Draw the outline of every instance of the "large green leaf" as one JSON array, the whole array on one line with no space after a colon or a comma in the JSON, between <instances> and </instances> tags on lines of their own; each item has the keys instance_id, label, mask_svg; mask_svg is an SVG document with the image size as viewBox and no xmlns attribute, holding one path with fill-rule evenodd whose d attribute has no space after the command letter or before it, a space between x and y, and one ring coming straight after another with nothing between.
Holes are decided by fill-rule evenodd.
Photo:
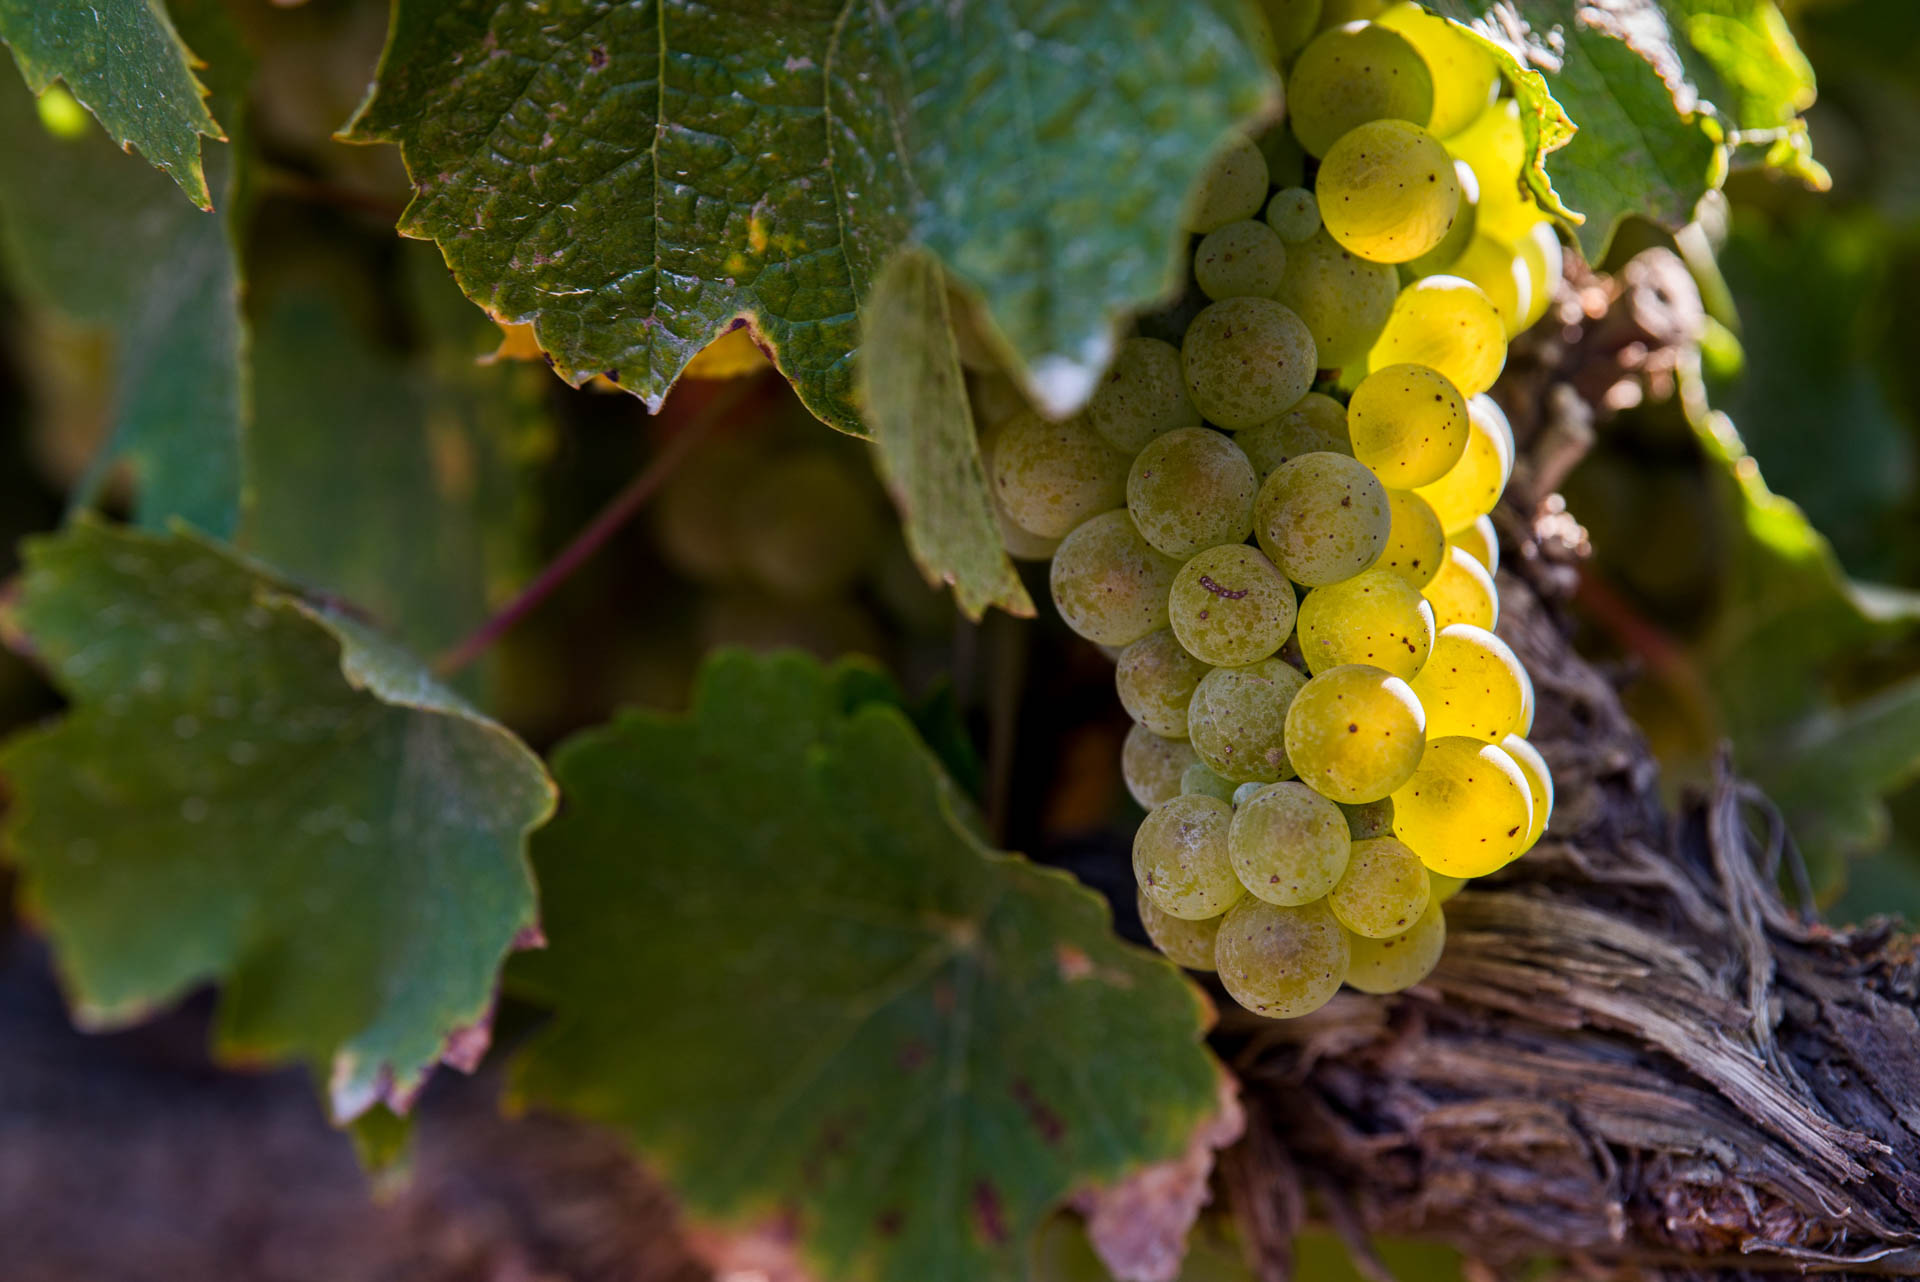
<instances>
[{"instance_id":1,"label":"large green leaf","mask_svg":"<svg viewBox=\"0 0 1920 1282\"><path fill-rule=\"evenodd\" d=\"M401 230L437 242L467 294L503 321L527 322L571 383L608 371L655 407L692 355L743 315L818 416L858 432L852 360L865 301L884 262L902 244L922 244L982 295L1041 402L1064 411L1083 401L1110 352L1117 319L1174 287L1180 208L1209 151L1230 129L1276 105L1275 79L1247 37L1255 15L1231 0L1010 0L989 10L932 0L896 4L661 0L564 0L535 7L498 0L396 0L389 44L351 138L399 143L417 192Z\"/></svg>"},{"instance_id":2,"label":"large green leaf","mask_svg":"<svg viewBox=\"0 0 1920 1282\"><path fill-rule=\"evenodd\" d=\"M508 951L537 932L534 890L524 851L526 833L552 810L553 790L538 760L513 737L432 681L420 663L339 610L305 600L268 573L187 532L162 537L81 520L65 534L28 543L23 592L9 619L74 704L58 722L17 736L0 753L13 798L6 835L30 904L45 924L79 1020L96 1028L126 1023L210 980L225 984L217 1037L225 1055L300 1059L328 1078L335 1117L349 1120L382 1100L404 1109L439 1059L470 1066L486 1042L497 969Z\"/></svg>"},{"instance_id":3,"label":"large green leaf","mask_svg":"<svg viewBox=\"0 0 1920 1282\"><path fill-rule=\"evenodd\" d=\"M689 718L632 713L561 748L555 760L568 808L534 845L553 948L511 968L519 990L555 1009L554 1021L517 1067L518 1096L615 1124L666 1174L694 1217L740 1222L778 1217L797 1231L813 1275L851 1281L941 1282L1018 1276L1028 1241L1050 1207L1071 1190L1177 1154L1217 1106L1217 1069L1201 1045L1207 1006L1168 963L1114 939L1103 903L1064 875L988 849L964 802L902 715L857 668L830 671L792 654L763 660L729 652L709 664Z\"/></svg>"},{"instance_id":4,"label":"large green leaf","mask_svg":"<svg viewBox=\"0 0 1920 1282\"><path fill-rule=\"evenodd\" d=\"M57 136L40 126L30 95L17 84L0 88L0 244L10 281L34 301L86 326L106 330L113 339L112 437L74 501L89 503L118 459L129 463L139 484L135 517L151 529L177 517L218 536L229 535L237 523L242 489L242 437L247 416L236 171L230 147L210 152L208 166L223 206L220 214L203 213L184 203L168 178L123 156L106 136L91 130L79 138ZM216 14L203 22L210 43L226 34ZM236 55L225 60L229 77L245 75Z\"/></svg>"},{"instance_id":5,"label":"large green leaf","mask_svg":"<svg viewBox=\"0 0 1920 1282\"><path fill-rule=\"evenodd\" d=\"M119 146L136 147L203 210L213 207L201 166L200 137L224 137L203 99L205 91L193 74L194 57L176 33L160 0L0 0L0 41L9 45L30 89L38 95L57 79L64 81L74 98L91 110Z\"/></svg>"}]
</instances>

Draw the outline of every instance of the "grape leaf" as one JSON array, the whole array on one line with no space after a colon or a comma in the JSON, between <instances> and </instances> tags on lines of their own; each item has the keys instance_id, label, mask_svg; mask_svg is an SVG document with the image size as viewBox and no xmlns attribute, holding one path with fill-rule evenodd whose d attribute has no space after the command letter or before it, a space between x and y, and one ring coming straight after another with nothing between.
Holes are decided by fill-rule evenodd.
<instances>
[{"instance_id":1,"label":"grape leaf","mask_svg":"<svg viewBox=\"0 0 1920 1282\"><path fill-rule=\"evenodd\" d=\"M655 408L693 354L744 315L815 414L845 431L860 431L852 365L861 312L884 260L907 243L926 247L983 297L1039 401L1063 412L1084 400L1111 351L1117 319L1175 287L1179 210L1211 149L1232 126L1277 106L1277 82L1249 39L1258 19L1239 3L1170 1L1010 0L989 11L939 0L831 5L663 0L567 0L534 8L492 0L396 0L389 42L349 139L398 143L416 189L400 230L437 242L466 293L502 321L528 322L570 383L608 372Z\"/></svg>"},{"instance_id":2,"label":"grape leaf","mask_svg":"<svg viewBox=\"0 0 1920 1282\"><path fill-rule=\"evenodd\" d=\"M80 520L63 535L28 542L23 589L9 619L75 705L62 719L12 738L0 754L13 796L6 833L30 904L45 924L79 1020L95 1028L124 1024L212 979L224 982L217 1045L230 1058L297 1058L329 1078L333 1115L346 1122L381 1100L404 1110L437 1060L471 1067L487 1040L496 974L504 954L538 930L524 837L551 812L554 792L537 757L431 679L417 660L336 609L306 601L266 572L190 532L161 536Z\"/></svg>"},{"instance_id":3,"label":"grape leaf","mask_svg":"<svg viewBox=\"0 0 1920 1282\"><path fill-rule=\"evenodd\" d=\"M1798 46L1783 14L1772 0L1670 0L1677 30L1685 37L1676 44L1691 78L1703 95L1720 108L1730 128L1751 136L1764 147L1765 164L1823 191L1831 182L1823 167L1813 160L1810 135L1801 114L1815 102L1815 80L1812 66Z\"/></svg>"},{"instance_id":4,"label":"grape leaf","mask_svg":"<svg viewBox=\"0 0 1920 1282\"><path fill-rule=\"evenodd\" d=\"M1201 1044L1206 1004L1167 962L1113 939L1104 904L1064 875L988 849L962 799L902 716L855 667L830 670L792 654L760 659L728 651L707 666L690 717L630 713L565 745L554 758L568 808L534 845L553 948L509 968L516 990L554 1009L553 1023L516 1066L516 1096L616 1125L669 1177L693 1218L753 1223L776 1217L796 1231L814 1276L920 1282L1018 1276L1030 1238L1050 1207L1071 1190L1177 1154L1217 1107L1218 1071Z\"/></svg>"},{"instance_id":5,"label":"grape leaf","mask_svg":"<svg viewBox=\"0 0 1920 1282\"><path fill-rule=\"evenodd\" d=\"M994 512L953 334L944 276L937 262L922 253L898 255L883 272L869 303L862 347L862 396L880 468L901 513L906 539L917 564L931 581L952 583L959 608L975 620L996 604L1014 615L1032 616L1033 604L1006 552Z\"/></svg>"},{"instance_id":6,"label":"grape leaf","mask_svg":"<svg viewBox=\"0 0 1920 1282\"><path fill-rule=\"evenodd\" d=\"M203 99L206 92L193 73L196 60L175 30L159 0L93 0L85 4L51 0L0 0L0 41L9 45L30 89L37 95L62 79L74 98L89 109L121 148L135 147L179 186L194 204L205 210L213 206L201 165L200 137L225 138Z\"/></svg>"},{"instance_id":7,"label":"grape leaf","mask_svg":"<svg viewBox=\"0 0 1920 1282\"><path fill-rule=\"evenodd\" d=\"M139 485L135 514L140 525L157 529L176 517L217 536L230 535L238 521L242 488L242 438L247 417L236 173L231 147L211 150L206 164L224 209L214 216L185 205L166 177L131 161L96 131L79 138L56 137L39 124L31 97L18 85L0 85L0 241L10 278L31 300L83 325L107 331L114 338L112 437L73 497L76 504L92 502L118 459L130 463ZM212 16L204 24L207 43L221 42L224 20ZM221 64L235 77L245 73L230 57Z\"/></svg>"}]
</instances>

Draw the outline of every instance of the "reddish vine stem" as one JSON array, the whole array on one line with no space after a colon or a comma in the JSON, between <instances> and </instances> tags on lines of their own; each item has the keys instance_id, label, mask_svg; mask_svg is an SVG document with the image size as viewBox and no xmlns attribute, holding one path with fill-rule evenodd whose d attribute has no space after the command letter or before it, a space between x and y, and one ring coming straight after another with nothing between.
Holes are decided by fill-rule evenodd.
<instances>
[{"instance_id":1,"label":"reddish vine stem","mask_svg":"<svg viewBox=\"0 0 1920 1282\"><path fill-rule=\"evenodd\" d=\"M735 380L699 410L686 425L667 439L658 453L529 584L464 639L438 657L432 665L436 676L454 675L472 663L560 587L636 515L669 478L714 423L740 407L760 380L751 377Z\"/></svg>"}]
</instances>

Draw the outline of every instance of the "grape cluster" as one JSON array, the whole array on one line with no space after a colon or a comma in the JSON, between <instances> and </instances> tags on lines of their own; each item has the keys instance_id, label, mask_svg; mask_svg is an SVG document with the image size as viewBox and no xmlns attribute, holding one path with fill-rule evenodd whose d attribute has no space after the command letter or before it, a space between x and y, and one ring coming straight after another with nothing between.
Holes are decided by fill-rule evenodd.
<instances>
[{"instance_id":1,"label":"grape cluster","mask_svg":"<svg viewBox=\"0 0 1920 1282\"><path fill-rule=\"evenodd\" d=\"M1513 861L1538 839L1553 805L1550 772L1528 742L1534 699L1526 670L1495 634L1497 542L1488 518L1512 471L1514 438L1488 391L1504 366L1507 340L1541 316L1560 269L1558 239L1523 187L1521 126L1490 57L1462 33L1410 3L1315 32L1320 0L1266 0L1287 82L1288 120L1258 138L1238 137L1213 161L1188 212L1194 247L1189 297L1126 339L1085 412L1054 422L1002 394L981 397L984 459L1011 553L1051 561L1052 600L1071 629L1116 654L1118 695L1135 722L1122 753L1126 784L1148 812L1132 848L1140 911L1152 940L1179 964L1217 972L1229 995L1253 1012L1280 1019L1323 1005L1343 982L1370 994L1403 990L1431 972L1445 940L1443 904L1463 883Z\"/></svg>"}]
</instances>

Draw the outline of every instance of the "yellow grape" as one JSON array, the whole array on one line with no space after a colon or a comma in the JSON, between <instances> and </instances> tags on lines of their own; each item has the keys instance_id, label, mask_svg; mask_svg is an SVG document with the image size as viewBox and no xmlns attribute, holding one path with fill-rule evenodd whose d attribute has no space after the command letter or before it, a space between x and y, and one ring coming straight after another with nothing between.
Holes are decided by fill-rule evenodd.
<instances>
[{"instance_id":1,"label":"yellow grape","mask_svg":"<svg viewBox=\"0 0 1920 1282\"><path fill-rule=\"evenodd\" d=\"M1325 452L1298 456L1277 469L1264 481L1256 501L1254 532L1261 548L1290 580L1308 586L1320 586L1341 581L1371 567L1383 552L1392 521L1384 487L1369 469L1351 457Z\"/></svg>"},{"instance_id":2,"label":"yellow grape","mask_svg":"<svg viewBox=\"0 0 1920 1282\"><path fill-rule=\"evenodd\" d=\"M1317 674L1348 664L1369 664L1404 680L1412 679L1430 655L1436 631L1435 611L1421 593L1392 571L1377 568L1338 583L1314 589L1299 604L1297 629L1301 651L1310 673Z\"/></svg>"},{"instance_id":3,"label":"yellow grape","mask_svg":"<svg viewBox=\"0 0 1920 1282\"><path fill-rule=\"evenodd\" d=\"M1447 544L1463 549L1491 574L1497 571L1499 564L1499 545L1497 535L1490 517L1484 514L1475 518L1473 522L1446 537Z\"/></svg>"},{"instance_id":4,"label":"yellow grape","mask_svg":"<svg viewBox=\"0 0 1920 1282\"><path fill-rule=\"evenodd\" d=\"M1333 803L1300 782L1282 782L1265 786L1235 811L1229 833L1229 855L1236 874L1247 892L1268 902L1286 906L1304 905L1325 897L1339 881L1346 868L1351 840L1345 818Z\"/></svg>"},{"instance_id":5,"label":"yellow grape","mask_svg":"<svg viewBox=\"0 0 1920 1282\"><path fill-rule=\"evenodd\" d=\"M1286 305L1268 298L1235 297L1210 304L1193 319L1183 340L1181 351L1187 392L1205 419L1231 431L1253 426L1289 409L1310 389L1318 365L1314 341L1305 323Z\"/></svg>"},{"instance_id":6,"label":"yellow grape","mask_svg":"<svg viewBox=\"0 0 1920 1282\"><path fill-rule=\"evenodd\" d=\"M1399 34L1374 24L1351 23L1320 32L1301 52L1286 83L1288 120L1303 149L1315 157L1325 156L1343 135L1367 122L1388 118L1423 124L1432 116L1433 86L1430 72L1413 45Z\"/></svg>"},{"instance_id":7,"label":"yellow grape","mask_svg":"<svg viewBox=\"0 0 1920 1282\"><path fill-rule=\"evenodd\" d=\"M1532 800L1525 777L1513 759L1497 745L1459 736L1430 739L1417 769L1393 794L1395 836L1412 848L1431 870L1463 878L1482 876L1499 868L1521 853L1532 821Z\"/></svg>"},{"instance_id":8,"label":"yellow grape","mask_svg":"<svg viewBox=\"0 0 1920 1282\"><path fill-rule=\"evenodd\" d=\"M1435 275L1416 282L1401 292L1367 359L1370 370L1402 363L1426 365L1445 375L1465 398L1487 391L1497 379L1506 358L1505 331L1497 311L1482 290L1457 276Z\"/></svg>"},{"instance_id":9,"label":"yellow grape","mask_svg":"<svg viewBox=\"0 0 1920 1282\"><path fill-rule=\"evenodd\" d=\"M1187 231L1204 234L1228 223L1258 216L1265 201L1269 185L1269 174L1265 158L1259 148L1247 137L1236 133L1231 141L1217 153L1201 176L1190 199L1185 223Z\"/></svg>"},{"instance_id":10,"label":"yellow grape","mask_svg":"<svg viewBox=\"0 0 1920 1282\"><path fill-rule=\"evenodd\" d=\"M1426 600L1431 604L1437 628L1443 629L1454 624L1467 624L1490 631L1497 623L1499 601L1494 581L1483 566L1461 547L1448 547L1443 571L1423 590Z\"/></svg>"},{"instance_id":11,"label":"yellow grape","mask_svg":"<svg viewBox=\"0 0 1920 1282\"><path fill-rule=\"evenodd\" d=\"M1323 228L1306 241L1289 246L1287 268L1275 298L1296 312L1312 335L1320 368L1335 369L1363 360L1386 324L1400 288L1398 275L1392 265L1369 262L1341 246Z\"/></svg>"},{"instance_id":12,"label":"yellow grape","mask_svg":"<svg viewBox=\"0 0 1920 1282\"><path fill-rule=\"evenodd\" d=\"M1321 393L1309 392L1291 408L1274 418L1236 433L1234 439L1252 463L1262 483L1279 467L1294 458L1307 453L1328 452L1353 456L1347 430L1347 409L1340 402Z\"/></svg>"},{"instance_id":13,"label":"yellow grape","mask_svg":"<svg viewBox=\"0 0 1920 1282\"><path fill-rule=\"evenodd\" d=\"M1512 474L1515 450L1511 429L1501 408L1487 396L1475 396L1468 401L1469 433L1466 450L1448 473L1430 484L1417 487L1416 492L1428 502L1451 537L1494 509Z\"/></svg>"},{"instance_id":14,"label":"yellow grape","mask_svg":"<svg viewBox=\"0 0 1920 1282\"><path fill-rule=\"evenodd\" d=\"M1303 1016L1325 1005L1348 977L1349 939L1323 901L1290 908L1245 896L1228 912L1216 938L1216 965L1221 982L1231 998L1249 1011L1275 1020Z\"/></svg>"},{"instance_id":15,"label":"yellow grape","mask_svg":"<svg viewBox=\"0 0 1920 1282\"><path fill-rule=\"evenodd\" d=\"M1141 534L1153 547L1169 555L1183 558L1215 545L1243 543L1251 531L1254 499L1260 482L1251 463L1233 439L1205 427L1181 428L1153 439L1134 459L1126 484L1127 508Z\"/></svg>"},{"instance_id":16,"label":"yellow grape","mask_svg":"<svg viewBox=\"0 0 1920 1282\"><path fill-rule=\"evenodd\" d=\"M1473 170L1479 191L1478 230L1505 240L1504 230L1525 219L1532 207L1524 189L1522 171L1526 158L1526 146L1518 103L1512 98L1496 100L1461 131L1445 139L1449 151Z\"/></svg>"},{"instance_id":17,"label":"yellow grape","mask_svg":"<svg viewBox=\"0 0 1920 1282\"><path fill-rule=\"evenodd\" d=\"M1129 458L1112 447L1082 416L1055 422L1028 410L1003 423L994 435L986 469L1000 504L1014 524L1042 538L1061 538L1094 514L1123 503Z\"/></svg>"},{"instance_id":18,"label":"yellow grape","mask_svg":"<svg viewBox=\"0 0 1920 1282\"><path fill-rule=\"evenodd\" d=\"M1139 805L1149 810L1180 794L1184 771L1198 759L1189 743L1166 739L1154 734L1143 725L1136 723L1127 731L1122 750L1122 775L1130 794Z\"/></svg>"},{"instance_id":19,"label":"yellow grape","mask_svg":"<svg viewBox=\"0 0 1920 1282\"><path fill-rule=\"evenodd\" d=\"M1445 535L1438 518L1423 498L1409 491L1388 489L1387 494L1391 521L1387 544L1375 568L1394 572L1416 590L1423 588L1437 576L1445 556Z\"/></svg>"},{"instance_id":20,"label":"yellow grape","mask_svg":"<svg viewBox=\"0 0 1920 1282\"><path fill-rule=\"evenodd\" d=\"M1459 206L1451 226L1438 244L1422 255L1399 266L1399 272L1404 281L1448 272L1476 237L1478 222L1479 186L1472 169L1465 162L1449 158L1460 192Z\"/></svg>"},{"instance_id":21,"label":"yellow grape","mask_svg":"<svg viewBox=\"0 0 1920 1282\"><path fill-rule=\"evenodd\" d=\"M1137 829L1133 845L1133 867L1139 889L1159 908L1173 917L1197 921L1220 915L1245 893L1231 865L1227 838L1234 813L1231 805L1209 796L1190 794L1174 797L1152 810Z\"/></svg>"},{"instance_id":22,"label":"yellow grape","mask_svg":"<svg viewBox=\"0 0 1920 1282\"><path fill-rule=\"evenodd\" d=\"M1435 102L1426 126L1433 134L1444 138L1470 125L1487 107L1500 86L1500 73L1491 55L1465 31L1413 3L1399 3L1390 7L1378 17L1379 24L1401 34L1411 43L1431 70Z\"/></svg>"},{"instance_id":23,"label":"yellow grape","mask_svg":"<svg viewBox=\"0 0 1920 1282\"><path fill-rule=\"evenodd\" d=\"M1307 680L1303 674L1280 659L1269 659L1241 667L1213 669L1199 684L1189 705L1189 729L1194 751L1213 771L1237 783L1271 783L1294 775L1286 753L1286 726L1288 709Z\"/></svg>"},{"instance_id":24,"label":"yellow grape","mask_svg":"<svg viewBox=\"0 0 1920 1282\"><path fill-rule=\"evenodd\" d=\"M1527 782L1533 805L1533 818L1521 852L1532 847L1548 826L1554 801L1554 786L1550 768L1536 748L1525 739L1515 734L1510 734L1501 741L1501 747L1512 758Z\"/></svg>"},{"instance_id":25,"label":"yellow grape","mask_svg":"<svg viewBox=\"0 0 1920 1282\"><path fill-rule=\"evenodd\" d=\"M1177 964L1189 969L1209 972L1215 969L1215 941L1224 915L1196 921L1175 917L1161 909L1147 896L1144 890L1138 890L1136 901L1143 926L1151 942L1166 956Z\"/></svg>"},{"instance_id":26,"label":"yellow grape","mask_svg":"<svg viewBox=\"0 0 1920 1282\"><path fill-rule=\"evenodd\" d=\"M1287 255L1286 245L1276 230L1262 221L1240 220L1222 225L1207 234L1197 246L1193 261L1195 281L1208 298L1214 300L1242 296L1271 297L1283 280Z\"/></svg>"},{"instance_id":27,"label":"yellow grape","mask_svg":"<svg viewBox=\"0 0 1920 1282\"><path fill-rule=\"evenodd\" d=\"M1470 433L1467 403L1445 375L1434 369L1419 364L1397 364L1373 369L1352 391L1346 422L1355 457L1374 471L1385 486L1409 490L1438 480L1454 466L1464 453Z\"/></svg>"},{"instance_id":28,"label":"yellow grape","mask_svg":"<svg viewBox=\"0 0 1920 1282\"><path fill-rule=\"evenodd\" d=\"M1351 805L1372 802L1393 795L1421 762L1426 724L1421 705L1408 683L1382 669L1366 665L1347 665L1316 675L1295 695L1286 717L1285 750L1289 762L1302 781L1333 801Z\"/></svg>"},{"instance_id":29,"label":"yellow grape","mask_svg":"<svg viewBox=\"0 0 1920 1282\"><path fill-rule=\"evenodd\" d=\"M1284 68L1307 42L1316 30L1322 13L1321 0L1260 0L1260 8L1266 18L1273 39L1276 64Z\"/></svg>"},{"instance_id":30,"label":"yellow grape","mask_svg":"<svg viewBox=\"0 0 1920 1282\"><path fill-rule=\"evenodd\" d=\"M1297 609L1294 588L1268 558L1258 550L1238 543L1209 548L1185 562L1174 579L1167 605L1173 631L1186 651L1209 664L1225 667L1243 665L1267 658L1281 648L1295 624Z\"/></svg>"},{"instance_id":31,"label":"yellow grape","mask_svg":"<svg viewBox=\"0 0 1920 1282\"><path fill-rule=\"evenodd\" d=\"M1122 651L1116 663L1115 682L1120 701L1131 717L1154 733L1169 739L1187 739L1187 709L1193 691L1210 666L1189 654L1170 630L1160 629L1132 643Z\"/></svg>"},{"instance_id":32,"label":"yellow grape","mask_svg":"<svg viewBox=\"0 0 1920 1282\"><path fill-rule=\"evenodd\" d=\"M1080 636L1099 645L1126 645L1169 623L1168 595L1180 563L1156 550L1141 537L1128 514L1121 510L1098 515L1076 527L1060 544L1050 567L1050 584L1054 602L1063 621Z\"/></svg>"},{"instance_id":33,"label":"yellow grape","mask_svg":"<svg viewBox=\"0 0 1920 1282\"><path fill-rule=\"evenodd\" d=\"M1431 902L1413 927L1399 935L1380 940L1349 934L1350 962L1347 983L1361 992L1382 995L1404 991L1423 981L1435 968L1444 950L1446 934L1444 915L1438 904Z\"/></svg>"},{"instance_id":34,"label":"yellow grape","mask_svg":"<svg viewBox=\"0 0 1920 1282\"><path fill-rule=\"evenodd\" d=\"M1430 659L1410 684L1425 710L1427 732L1430 737L1467 736L1494 744L1516 729L1523 714L1524 669L1510 648L1490 631L1470 625L1455 624L1438 631Z\"/></svg>"},{"instance_id":35,"label":"yellow grape","mask_svg":"<svg viewBox=\"0 0 1920 1282\"><path fill-rule=\"evenodd\" d=\"M1510 339L1520 333L1528 323L1526 314L1532 303L1532 284L1525 262L1508 246L1482 233L1475 236L1459 257L1446 269L1446 273L1462 278L1479 287L1487 296L1501 319L1504 333Z\"/></svg>"},{"instance_id":36,"label":"yellow grape","mask_svg":"<svg viewBox=\"0 0 1920 1282\"><path fill-rule=\"evenodd\" d=\"M1428 874L1430 886L1430 902L1442 904L1451 900L1467 883L1467 879L1449 876L1429 869Z\"/></svg>"},{"instance_id":37,"label":"yellow grape","mask_svg":"<svg viewBox=\"0 0 1920 1282\"><path fill-rule=\"evenodd\" d=\"M1354 934L1374 939L1389 938L1409 930L1423 914L1431 897L1430 874L1416 854L1397 838L1386 836L1353 842L1346 868L1337 885L1328 893L1328 905L1341 924Z\"/></svg>"},{"instance_id":38,"label":"yellow grape","mask_svg":"<svg viewBox=\"0 0 1920 1282\"><path fill-rule=\"evenodd\" d=\"M1551 222L1542 221L1534 225L1515 247L1529 283L1529 303L1520 320L1520 329L1525 330L1539 321L1549 308L1564 271L1564 252Z\"/></svg>"},{"instance_id":39,"label":"yellow grape","mask_svg":"<svg viewBox=\"0 0 1920 1282\"><path fill-rule=\"evenodd\" d=\"M1522 667L1521 671L1522 683L1522 710L1520 718L1513 731L1523 737L1532 734L1536 709L1536 701L1535 690L1529 673Z\"/></svg>"},{"instance_id":40,"label":"yellow grape","mask_svg":"<svg viewBox=\"0 0 1920 1282\"><path fill-rule=\"evenodd\" d=\"M1350 130L1328 150L1315 181L1322 223L1337 242L1369 261L1394 264L1411 261L1439 246L1456 220L1462 195L1453 160L1444 147L1418 124L1392 119L1369 121Z\"/></svg>"},{"instance_id":41,"label":"yellow grape","mask_svg":"<svg viewBox=\"0 0 1920 1282\"><path fill-rule=\"evenodd\" d=\"M1187 396L1178 348L1156 338L1136 337L1122 341L1110 367L1087 405L1086 417L1096 431L1113 447L1131 457L1159 435L1179 428L1199 425L1200 415Z\"/></svg>"}]
</instances>

